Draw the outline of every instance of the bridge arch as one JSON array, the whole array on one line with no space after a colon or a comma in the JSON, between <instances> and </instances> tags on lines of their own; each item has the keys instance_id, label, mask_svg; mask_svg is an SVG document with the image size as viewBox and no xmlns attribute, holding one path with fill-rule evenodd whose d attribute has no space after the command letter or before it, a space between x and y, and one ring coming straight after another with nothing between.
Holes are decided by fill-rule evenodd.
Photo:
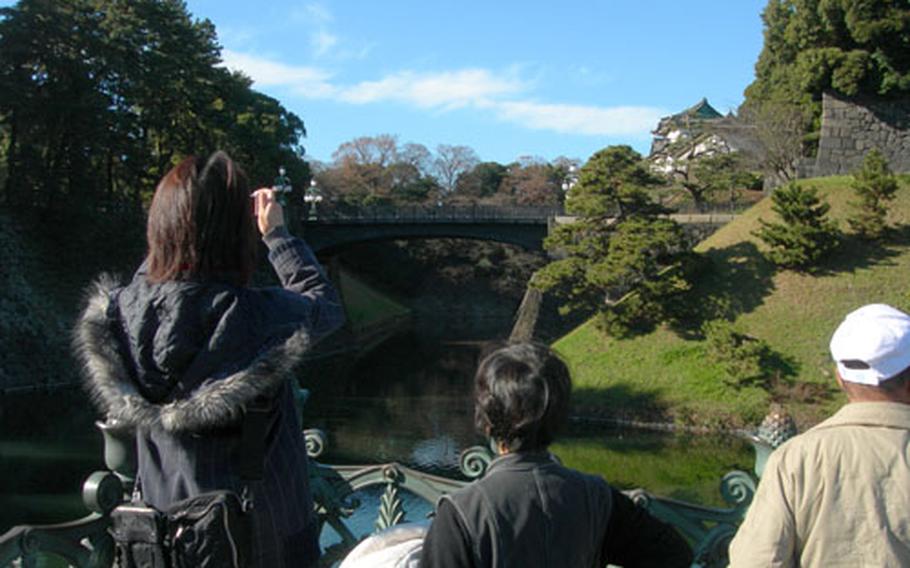
<instances>
[{"instance_id":1,"label":"bridge arch","mask_svg":"<svg viewBox=\"0 0 910 568\"><path fill-rule=\"evenodd\" d=\"M488 207L465 206L459 207L394 208L320 211L318 215L305 221L303 235L315 252L326 252L358 243L404 239L429 238L454 238L493 241L516 245L529 250L541 250L552 219L562 212L556 208L528 207Z\"/></svg>"},{"instance_id":2,"label":"bridge arch","mask_svg":"<svg viewBox=\"0 0 910 568\"><path fill-rule=\"evenodd\" d=\"M554 224L573 221L571 217L565 217L561 207L507 206L457 206L431 207L335 208L320 207L317 215L305 216L303 235L314 251L323 253L353 244L401 239L430 238L454 238L493 241L517 245L529 250L543 251L543 241ZM714 211L670 214L669 217L691 228L707 230L708 234L735 217L737 213L725 207Z\"/></svg>"}]
</instances>

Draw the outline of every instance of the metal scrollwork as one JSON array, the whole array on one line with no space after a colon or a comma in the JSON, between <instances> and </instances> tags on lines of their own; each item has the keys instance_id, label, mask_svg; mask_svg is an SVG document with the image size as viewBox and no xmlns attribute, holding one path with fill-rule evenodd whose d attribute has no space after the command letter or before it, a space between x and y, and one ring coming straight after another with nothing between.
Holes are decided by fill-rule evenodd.
<instances>
[{"instance_id":1,"label":"metal scrollwork","mask_svg":"<svg viewBox=\"0 0 910 568\"><path fill-rule=\"evenodd\" d=\"M305 429L304 434L307 454L309 458L314 459L322 455L327 445L327 438L325 433L318 429Z\"/></svg>"},{"instance_id":2,"label":"metal scrollwork","mask_svg":"<svg viewBox=\"0 0 910 568\"><path fill-rule=\"evenodd\" d=\"M728 562L728 551L729 545L736 531L736 527L728 524L721 524L712 528L702 539L697 546L695 562L697 565L707 567L720 567L727 566Z\"/></svg>"},{"instance_id":3,"label":"metal scrollwork","mask_svg":"<svg viewBox=\"0 0 910 568\"><path fill-rule=\"evenodd\" d=\"M483 446L473 446L463 451L460 456L460 471L467 477L471 479L477 479L482 477L486 471L493 458L492 452L487 448Z\"/></svg>"},{"instance_id":4,"label":"metal scrollwork","mask_svg":"<svg viewBox=\"0 0 910 568\"><path fill-rule=\"evenodd\" d=\"M405 515L397 484L391 481L386 487L381 497L378 517L374 525L377 532L396 525L403 522Z\"/></svg>"},{"instance_id":5,"label":"metal scrollwork","mask_svg":"<svg viewBox=\"0 0 910 568\"><path fill-rule=\"evenodd\" d=\"M756 484L752 477L748 474L741 471L735 470L727 473L722 479L720 486L720 491L723 498L726 502L738 509L745 509L751 502L756 490Z\"/></svg>"}]
</instances>

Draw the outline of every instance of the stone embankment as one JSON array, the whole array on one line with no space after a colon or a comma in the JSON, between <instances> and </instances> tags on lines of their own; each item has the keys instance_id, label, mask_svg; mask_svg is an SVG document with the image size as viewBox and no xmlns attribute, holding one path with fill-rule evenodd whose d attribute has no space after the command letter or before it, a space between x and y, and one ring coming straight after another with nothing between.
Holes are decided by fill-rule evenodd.
<instances>
[{"instance_id":1,"label":"stone embankment","mask_svg":"<svg viewBox=\"0 0 910 568\"><path fill-rule=\"evenodd\" d=\"M798 178L805 178L849 174L860 167L867 152L876 147L884 154L892 170L897 173L910 173L910 98L890 99L849 99L826 93L823 97L822 123L817 157L803 160L798 169Z\"/></svg>"}]
</instances>

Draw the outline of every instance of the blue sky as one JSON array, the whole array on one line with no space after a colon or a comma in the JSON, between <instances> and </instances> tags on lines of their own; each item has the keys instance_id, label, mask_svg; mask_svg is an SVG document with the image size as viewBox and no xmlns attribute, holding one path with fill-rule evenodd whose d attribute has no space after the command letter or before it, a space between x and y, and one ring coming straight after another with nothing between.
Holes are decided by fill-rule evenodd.
<instances>
[{"instance_id":1,"label":"blue sky","mask_svg":"<svg viewBox=\"0 0 910 568\"><path fill-rule=\"evenodd\" d=\"M394 134L401 143L418 142L432 150L439 144L470 146L484 159L507 163L522 156L586 158L609 144L628 144L647 154L651 131L661 116L677 112L705 97L723 113L741 104L743 90L750 82L763 39L760 14L768 0L564 0L557 2L500 0L444 2L422 0L350 1L271 0L267 2L227 0L188 0L187 6L196 18L208 18L216 25L226 64L253 77L256 89L276 98L304 120L309 134L304 143L309 157L327 162L340 144L361 135Z\"/></svg>"}]
</instances>

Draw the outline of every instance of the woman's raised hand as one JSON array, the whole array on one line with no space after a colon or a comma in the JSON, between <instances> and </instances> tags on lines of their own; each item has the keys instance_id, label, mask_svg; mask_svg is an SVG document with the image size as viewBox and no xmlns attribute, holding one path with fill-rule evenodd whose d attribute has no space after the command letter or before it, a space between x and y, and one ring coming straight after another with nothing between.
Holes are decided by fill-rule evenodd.
<instances>
[{"instance_id":1,"label":"woman's raised hand","mask_svg":"<svg viewBox=\"0 0 910 568\"><path fill-rule=\"evenodd\" d=\"M277 201L275 197L275 192L269 188L261 188L252 193L254 201L254 214L257 218L258 228L263 236L273 229L285 224L283 209L281 205Z\"/></svg>"}]
</instances>

